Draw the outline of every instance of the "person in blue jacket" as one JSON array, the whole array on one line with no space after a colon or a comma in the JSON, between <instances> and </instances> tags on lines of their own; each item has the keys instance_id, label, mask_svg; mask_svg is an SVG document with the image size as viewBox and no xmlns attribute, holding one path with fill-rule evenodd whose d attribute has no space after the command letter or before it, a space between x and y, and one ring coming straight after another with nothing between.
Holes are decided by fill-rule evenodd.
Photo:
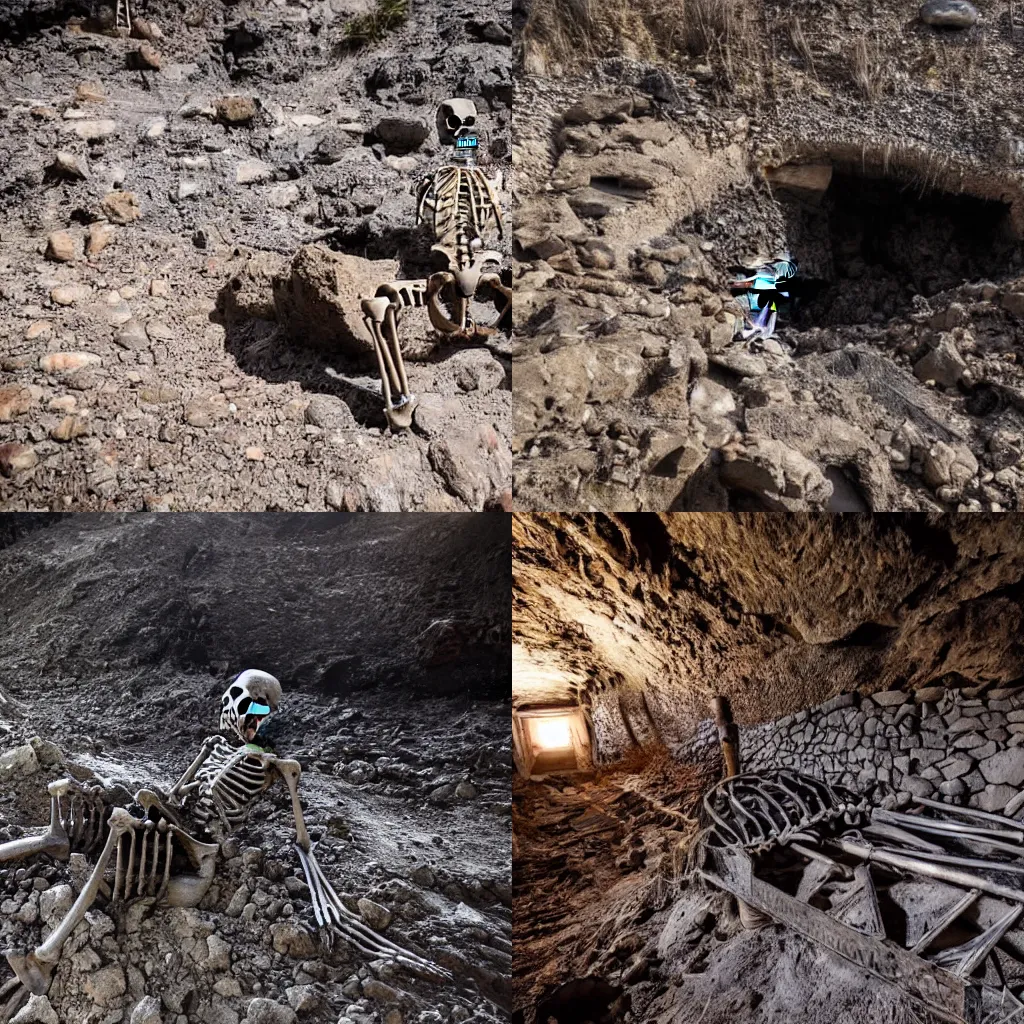
<instances>
[{"instance_id":1,"label":"person in blue jacket","mask_svg":"<svg viewBox=\"0 0 1024 1024\"><path fill-rule=\"evenodd\" d=\"M766 340L772 336L776 326L779 301L791 298L788 285L797 274L797 266L786 254L781 259L761 265L750 274L733 280L730 287L739 302L745 308L744 325L739 332L743 340L757 339Z\"/></svg>"}]
</instances>

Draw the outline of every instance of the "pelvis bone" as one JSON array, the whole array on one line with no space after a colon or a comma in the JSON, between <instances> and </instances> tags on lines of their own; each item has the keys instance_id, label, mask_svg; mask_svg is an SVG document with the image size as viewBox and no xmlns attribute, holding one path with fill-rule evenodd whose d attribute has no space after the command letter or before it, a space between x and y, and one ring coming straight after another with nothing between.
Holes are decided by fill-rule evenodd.
<instances>
[{"instance_id":1,"label":"pelvis bone","mask_svg":"<svg viewBox=\"0 0 1024 1024\"><path fill-rule=\"evenodd\" d=\"M502 281L500 275L493 268L500 265L502 254L493 250L476 250L470 266L437 272L428 279L426 291L428 314L432 325L444 334L466 340L485 338L510 325L512 292ZM478 296L482 288L491 288L497 315L490 324L482 324L475 321L468 314L470 301ZM445 305L452 310L452 317L446 312ZM484 271L489 263L492 267L491 271Z\"/></svg>"}]
</instances>

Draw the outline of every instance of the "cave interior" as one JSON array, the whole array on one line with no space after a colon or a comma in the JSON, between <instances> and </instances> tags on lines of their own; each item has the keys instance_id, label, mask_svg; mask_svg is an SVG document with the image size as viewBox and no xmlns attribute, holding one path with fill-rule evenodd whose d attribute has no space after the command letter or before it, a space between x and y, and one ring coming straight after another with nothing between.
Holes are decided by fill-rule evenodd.
<instances>
[{"instance_id":1,"label":"cave interior","mask_svg":"<svg viewBox=\"0 0 1024 1024\"><path fill-rule=\"evenodd\" d=\"M513 845L516 1020L524 1024L600 1022L910 1022L1002 1020L1024 1000L1024 633L1024 525L1000 515L861 514L802 516L754 513L513 515ZM755 793L775 793L767 842L757 842ZM734 823L727 800L735 792L743 816L723 845L711 811ZM793 791L800 802L799 823L780 830Z\"/></svg>"},{"instance_id":2,"label":"cave interior","mask_svg":"<svg viewBox=\"0 0 1024 1024\"><path fill-rule=\"evenodd\" d=\"M906 176L838 162L823 194L783 188L774 191L783 215L788 248L800 267L788 319L796 329L882 322L913 308L914 297L929 298L967 282L1002 281L1020 273L1022 252L1008 201L949 192L915 176Z\"/></svg>"}]
</instances>

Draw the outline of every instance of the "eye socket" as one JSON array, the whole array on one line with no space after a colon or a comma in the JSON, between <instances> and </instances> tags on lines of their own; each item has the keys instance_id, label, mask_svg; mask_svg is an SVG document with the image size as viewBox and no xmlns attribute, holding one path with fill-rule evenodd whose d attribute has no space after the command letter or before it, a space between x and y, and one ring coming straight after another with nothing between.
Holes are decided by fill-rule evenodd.
<instances>
[{"instance_id":1,"label":"eye socket","mask_svg":"<svg viewBox=\"0 0 1024 1024\"><path fill-rule=\"evenodd\" d=\"M240 715L244 715L246 713L252 702L252 697L246 697L240 701L237 710Z\"/></svg>"},{"instance_id":2,"label":"eye socket","mask_svg":"<svg viewBox=\"0 0 1024 1024\"><path fill-rule=\"evenodd\" d=\"M231 698L236 698L240 696L243 692L242 687L238 686L231 686L228 692Z\"/></svg>"},{"instance_id":3,"label":"eye socket","mask_svg":"<svg viewBox=\"0 0 1024 1024\"><path fill-rule=\"evenodd\" d=\"M475 125L475 116L469 116L464 119L463 124L467 126L471 126Z\"/></svg>"},{"instance_id":4,"label":"eye socket","mask_svg":"<svg viewBox=\"0 0 1024 1024\"><path fill-rule=\"evenodd\" d=\"M445 124L449 131L456 131L463 123L461 119L454 115L449 115L446 119Z\"/></svg>"}]
</instances>

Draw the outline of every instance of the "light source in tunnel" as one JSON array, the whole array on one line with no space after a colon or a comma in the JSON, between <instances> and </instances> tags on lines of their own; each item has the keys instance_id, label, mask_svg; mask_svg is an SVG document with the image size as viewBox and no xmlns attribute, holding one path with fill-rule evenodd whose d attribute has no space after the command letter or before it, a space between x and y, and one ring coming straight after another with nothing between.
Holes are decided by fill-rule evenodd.
<instances>
[{"instance_id":1,"label":"light source in tunnel","mask_svg":"<svg viewBox=\"0 0 1024 1024\"><path fill-rule=\"evenodd\" d=\"M572 743L569 717L558 717L556 718L540 718L532 720L531 729L536 745L543 750L559 750L571 748Z\"/></svg>"},{"instance_id":2,"label":"light source in tunnel","mask_svg":"<svg viewBox=\"0 0 1024 1024\"><path fill-rule=\"evenodd\" d=\"M591 767L591 738L586 716L580 708L564 707L528 708L513 712L513 743L516 766L522 776L527 777L552 773L574 771Z\"/></svg>"}]
</instances>

